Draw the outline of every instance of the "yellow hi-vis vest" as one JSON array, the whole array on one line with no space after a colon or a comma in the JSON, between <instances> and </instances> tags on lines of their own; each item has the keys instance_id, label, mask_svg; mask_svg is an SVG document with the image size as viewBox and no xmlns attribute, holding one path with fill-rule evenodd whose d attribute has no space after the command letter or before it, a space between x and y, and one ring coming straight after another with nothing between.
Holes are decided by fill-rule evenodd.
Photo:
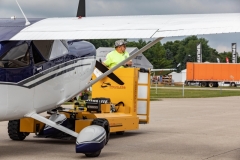
<instances>
[{"instance_id":1,"label":"yellow hi-vis vest","mask_svg":"<svg viewBox=\"0 0 240 160\"><path fill-rule=\"evenodd\" d=\"M125 53L119 53L115 50L107 54L106 59L104 62L108 68L112 68L117 65L117 64L121 62L127 58L129 57L129 53L125 51ZM122 68L124 67L119 67Z\"/></svg>"}]
</instances>

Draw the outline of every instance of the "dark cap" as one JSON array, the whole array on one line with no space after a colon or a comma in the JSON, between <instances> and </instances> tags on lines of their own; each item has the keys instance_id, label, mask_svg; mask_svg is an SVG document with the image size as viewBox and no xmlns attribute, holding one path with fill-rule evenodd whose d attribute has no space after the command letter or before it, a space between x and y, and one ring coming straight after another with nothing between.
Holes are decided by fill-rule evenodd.
<instances>
[{"instance_id":1,"label":"dark cap","mask_svg":"<svg viewBox=\"0 0 240 160\"><path fill-rule=\"evenodd\" d=\"M115 41L115 47L122 46L120 45L125 45L127 42L123 40L119 40Z\"/></svg>"}]
</instances>

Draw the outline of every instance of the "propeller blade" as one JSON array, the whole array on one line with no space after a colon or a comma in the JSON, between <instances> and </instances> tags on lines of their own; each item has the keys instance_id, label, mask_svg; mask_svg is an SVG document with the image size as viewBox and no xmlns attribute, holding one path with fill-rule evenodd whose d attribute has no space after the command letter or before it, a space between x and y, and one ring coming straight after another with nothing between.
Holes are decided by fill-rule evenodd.
<instances>
[{"instance_id":1,"label":"propeller blade","mask_svg":"<svg viewBox=\"0 0 240 160\"><path fill-rule=\"evenodd\" d=\"M113 73L112 73L108 75L108 77L120 85L124 85L124 82L120 79ZM96 68L103 73L107 72L109 69L101 63L98 61L96 61Z\"/></svg>"}]
</instances>

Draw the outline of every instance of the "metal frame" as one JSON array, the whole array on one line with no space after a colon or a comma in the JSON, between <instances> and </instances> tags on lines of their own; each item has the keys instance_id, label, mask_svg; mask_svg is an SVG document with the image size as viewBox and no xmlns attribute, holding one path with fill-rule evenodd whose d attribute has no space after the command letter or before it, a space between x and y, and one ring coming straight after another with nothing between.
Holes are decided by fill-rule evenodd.
<instances>
[{"instance_id":1,"label":"metal frame","mask_svg":"<svg viewBox=\"0 0 240 160\"><path fill-rule=\"evenodd\" d=\"M63 127L63 126L52 121L36 113L32 113L32 114L27 115L24 117L30 117L41 122L46 124L61 131L70 135L77 138L78 137L78 133L75 132L65 127Z\"/></svg>"}]
</instances>

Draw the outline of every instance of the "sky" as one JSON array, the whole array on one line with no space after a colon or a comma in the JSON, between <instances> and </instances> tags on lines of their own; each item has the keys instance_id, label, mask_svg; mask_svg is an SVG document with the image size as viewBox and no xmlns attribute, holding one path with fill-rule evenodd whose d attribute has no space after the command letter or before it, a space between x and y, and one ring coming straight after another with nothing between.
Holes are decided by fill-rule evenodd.
<instances>
[{"instance_id":1,"label":"sky","mask_svg":"<svg viewBox=\"0 0 240 160\"><path fill-rule=\"evenodd\" d=\"M240 0L86 0L86 16L112 16L135 15L155 15L178 14L190 14L213 13L240 13ZM26 0L18 0L25 14L29 18L34 18L57 17L71 17L76 16L77 9L79 0L36 0L32 1ZM206 38L209 42L210 47L215 48L219 52L227 51L231 51L231 43L235 43L239 44L237 50L240 55L240 33L235 34L225 34L213 35L197 36L200 37ZM16 0L0 0L0 18L10 18L11 16L15 16L21 18L23 17L15 1ZM165 43L168 41L180 40L186 37L178 37L176 38L165 38L160 42ZM118 23L124 23L123 21Z\"/></svg>"}]
</instances>

